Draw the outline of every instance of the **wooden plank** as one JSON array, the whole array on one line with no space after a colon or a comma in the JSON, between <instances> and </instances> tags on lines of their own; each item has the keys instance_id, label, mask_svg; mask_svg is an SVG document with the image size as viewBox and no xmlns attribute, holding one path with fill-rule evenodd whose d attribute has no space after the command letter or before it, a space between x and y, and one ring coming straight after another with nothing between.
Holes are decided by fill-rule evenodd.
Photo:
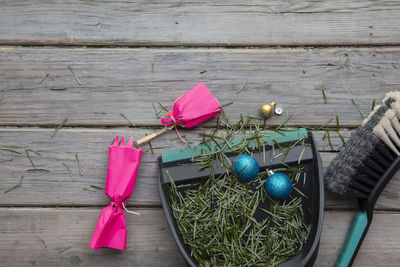
<instances>
[{"instance_id":1,"label":"wooden plank","mask_svg":"<svg viewBox=\"0 0 400 267\"><path fill-rule=\"evenodd\" d=\"M282 49L244 50L210 49L71 49L0 47L0 76L2 80L1 92L5 94L0 106L0 125L35 126L58 125L67 117L67 125L127 126L130 124L118 113L123 113L132 121L138 125L160 125L160 121L156 118L152 105L160 101L171 108L173 101L201 81L207 85L221 103L236 102L225 109L231 119L237 119L240 113L258 116L259 107L266 101L276 101L291 115L290 124L299 125L320 125L332 118L331 125L336 126L335 115L338 115L342 127L359 125L362 118L350 99L354 99L366 115L370 111L373 99L381 99L385 92L397 89L400 83L400 48ZM267 121L269 125L281 124L285 116L274 116ZM80 87L67 66L69 65L82 83ZM247 85L241 93L237 94L241 84L247 80ZM327 104L323 103L322 88L327 96ZM204 125L215 125L214 119ZM39 84L48 72L50 76ZM151 71L154 62L154 73Z\"/></svg>"},{"instance_id":2,"label":"wooden plank","mask_svg":"<svg viewBox=\"0 0 400 267\"><path fill-rule=\"evenodd\" d=\"M399 240L400 232L396 224L400 219L400 214L383 213L375 213L373 220L368 233L362 245L354 262L353 266L398 266L400 262L400 256L398 253L400 246ZM353 212L330 211L326 211L324 215L324 222L320 245L319 253L316 261L315 266L333 266L341 250L354 215Z\"/></svg>"},{"instance_id":3,"label":"wooden plank","mask_svg":"<svg viewBox=\"0 0 400 267\"><path fill-rule=\"evenodd\" d=\"M116 134L138 138L153 130L133 129L61 129L54 138L49 138L53 130L36 128L0 128L1 147L6 146L22 152L27 148L40 152L41 156L30 153L34 163L39 168L47 168L50 172L29 172L25 170L32 167L24 154L19 155L9 151L0 150L0 160L12 158L13 160L9 162L0 163L0 200L1 206L102 206L106 205L109 201L102 191L92 192L83 190L83 188L93 189L89 185L104 186L108 163L108 155L107 148ZM135 206L153 205L160 206L160 201L156 184L158 176L157 158L162 152L170 149L184 147L173 130L153 141L154 155L150 152L148 146L144 147L145 151L143 155L134 192L127 204ZM400 189L400 173L398 173L389 184L378 201L376 209L399 209ZM342 200L327 193L325 205L327 209L338 208L356 208L355 202ZM198 133L206 129L198 128L194 131L182 131L190 141L196 144L200 141ZM335 152L321 152L324 166L326 167L335 155ZM324 132L316 132L314 136L318 150L324 150L321 140ZM24 175L23 186L6 194L2 192L17 184L21 175ZM74 153L77 153L83 170L83 176L79 175ZM77 182L73 182L65 167L62 165L64 161L71 169ZM340 144L338 138L332 137L332 142L336 147ZM343 134L346 138L351 134L343 130Z\"/></svg>"},{"instance_id":4,"label":"wooden plank","mask_svg":"<svg viewBox=\"0 0 400 267\"><path fill-rule=\"evenodd\" d=\"M5 266L23 266L34 265L38 266L59 265L94 265L99 266L122 265L147 266L185 266L184 261L178 250L166 223L162 209L140 209L142 216L134 216L128 215L127 220L128 235L126 252L108 249L92 250L88 245L101 209L89 209L85 208L73 209L65 209L39 208L35 209L23 208L0 208L0 237L2 241L0 245L0 256ZM391 213L376 213L372 225L353 266L397 266L400 261L399 251L400 245L398 241L400 237L400 230L397 226L400 222L400 215ZM352 218L353 212L337 211L326 211L324 219L324 224L319 253L315 266L333 266L342 246ZM69 248L63 252L59 252L62 248Z\"/></svg>"},{"instance_id":5,"label":"wooden plank","mask_svg":"<svg viewBox=\"0 0 400 267\"><path fill-rule=\"evenodd\" d=\"M127 216L128 237L127 242L127 251L122 251L109 249L93 250L88 246L100 213L100 209L37 209L19 208L17 209L0 209L1 227L0 237L2 241L0 245L0 255L3 266L78 266L82 265L111 266L123 265L128 266L159 266L165 263L169 266L184 266L184 261L178 250L166 222L162 209L150 210L152 209L140 210L141 216ZM59 251L71 247L63 252Z\"/></svg>"},{"instance_id":6,"label":"wooden plank","mask_svg":"<svg viewBox=\"0 0 400 267\"><path fill-rule=\"evenodd\" d=\"M385 0L379 2L368 0L334 2L301 0L294 3L288 0L263 1L259 0L243 2L239 1L188 1L184 3L175 0L158 2L150 1L83 1L75 0L65 3L43 0L26 3L11 1L3 1L0 10L0 44L89 45L204 45L211 46L215 45L230 46L321 45L399 44L400 34L398 27L400 20L398 15L400 4L396 1Z\"/></svg>"}]
</instances>

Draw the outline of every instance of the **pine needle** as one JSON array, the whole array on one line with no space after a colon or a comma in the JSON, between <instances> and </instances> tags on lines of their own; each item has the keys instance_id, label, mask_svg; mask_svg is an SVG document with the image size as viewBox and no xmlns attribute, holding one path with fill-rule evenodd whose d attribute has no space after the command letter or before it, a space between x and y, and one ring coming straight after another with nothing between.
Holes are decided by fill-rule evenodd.
<instances>
[{"instance_id":1,"label":"pine needle","mask_svg":"<svg viewBox=\"0 0 400 267\"><path fill-rule=\"evenodd\" d=\"M304 193L301 192L298 188L294 187L294 190L298 192L302 197L307 198L304 194Z\"/></svg>"},{"instance_id":2,"label":"pine needle","mask_svg":"<svg viewBox=\"0 0 400 267\"><path fill-rule=\"evenodd\" d=\"M240 94L245 87L247 83L247 80L245 80L241 85L239 89L236 93L236 94Z\"/></svg>"},{"instance_id":3,"label":"pine needle","mask_svg":"<svg viewBox=\"0 0 400 267\"><path fill-rule=\"evenodd\" d=\"M73 70L71 66L68 66L68 68L71 72L72 73L74 78L78 84L78 85L82 85L81 81L79 79Z\"/></svg>"},{"instance_id":4,"label":"pine needle","mask_svg":"<svg viewBox=\"0 0 400 267\"><path fill-rule=\"evenodd\" d=\"M8 159L0 160L0 164L1 163L9 162L13 160L14 159L10 158Z\"/></svg>"},{"instance_id":5,"label":"pine needle","mask_svg":"<svg viewBox=\"0 0 400 267\"><path fill-rule=\"evenodd\" d=\"M1 149L0 147L0 150L13 152L18 154L22 154L22 152L16 150L11 148L6 147L2 147Z\"/></svg>"},{"instance_id":6,"label":"pine needle","mask_svg":"<svg viewBox=\"0 0 400 267\"><path fill-rule=\"evenodd\" d=\"M61 253L71 248L71 246L63 248L59 250L58 249L58 253Z\"/></svg>"},{"instance_id":7,"label":"pine needle","mask_svg":"<svg viewBox=\"0 0 400 267\"><path fill-rule=\"evenodd\" d=\"M335 150L330 137L330 131L328 130L326 131L329 145L332 151L336 151Z\"/></svg>"},{"instance_id":8,"label":"pine needle","mask_svg":"<svg viewBox=\"0 0 400 267\"><path fill-rule=\"evenodd\" d=\"M154 155L154 152L151 142L148 142L149 147L152 154Z\"/></svg>"},{"instance_id":9,"label":"pine needle","mask_svg":"<svg viewBox=\"0 0 400 267\"><path fill-rule=\"evenodd\" d=\"M31 168L26 170L26 171L31 172L51 172L47 169L42 168L38 168L34 167L36 168Z\"/></svg>"},{"instance_id":10,"label":"pine needle","mask_svg":"<svg viewBox=\"0 0 400 267\"><path fill-rule=\"evenodd\" d=\"M68 120L67 118L65 119L64 119L62 123L58 125L51 135L51 138L53 138L57 133L65 124Z\"/></svg>"},{"instance_id":11,"label":"pine needle","mask_svg":"<svg viewBox=\"0 0 400 267\"><path fill-rule=\"evenodd\" d=\"M105 187L102 187L94 185L90 185L91 188L92 186L92 188L100 190L105 189Z\"/></svg>"},{"instance_id":12,"label":"pine needle","mask_svg":"<svg viewBox=\"0 0 400 267\"><path fill-rule=\"evenodd\" d=\"M332 120L332 118L330 119L325 123L323 125L313 129L313 130L317 131L325 129L329 124Z\"/></svg>"},{"instance_id":13,"label":"pine needle","mask_svg":"<svg viewBox=\"0 0 400 267\"><path fill-rule=\"evenodd\" d=\"M160 110L158 111L154 103L152 103L152 105L156 118L159 119L161 118L159 114L160 114L162 110Z\"/></svg>"},{"instance_id":14,"label":"pine needle","mask_svg":"<svg viewBox=\"0 0 400 267\"><path fill-rule=\"evenodd\" d=\"M93 189L87 188L82 188L82 190L93 192L97 192L98 191Z\"/></svg>"},{"instance_id":15,"label":"pine needle","mask_svg":"<svg viewBox=\"0 0 400 267\"><path fill-rule=\"evenodd\" d=\"M0 98L0 103L1 103L5 95L5 91L6 93L5 89L4 91L2 91Z\"/></svg>"},{"instance_id":16,"label":"pine needle","mask_svg":"<svg viewBox=\"0 0 400 267\"><path fill-rule=\"evenodd\" d=\"M336 115L336 130L339 131L339 117L340 116Z\"/></svg>"},{"instance_id":17,"label":"pine needle","mask_svg":"<svg viewBox=\"0 0 400 267\"><path fill-rule=\"evenodd\" d=\"M164 112L169 112L168 108L165 106L160 103L162 102L158 102L158 103L162 110L166 111Z\"/></svg>"},{"instance_id":18,"label":"pine needle","mask_svg":"<svg viewBox=\"0 0 400 267\"><path fill-rule=\"evenodd\" d=\"M26 156L28 159L34 170L35 168L36 170L36 166L35 166L31 157L29 153L29 150L27 149L25 149L25 152Z\"/></svg>"},{"instance_id":19,"label":"pine needle","mask_svg":"<svg viewBox=\"0 0 400 267\"><path fill-rule=\"evenodd\" d=\"M32 157L31 157L29 152L32 152L38 155L40 155L42 154L34 150L25 148L25 152L26 156L28 159L32 167L32 168L26 170L26 171L31 172L51 172L47 169L43 168L37 168L34 163Z\"/></svg>"},{"instance_id":20,"label":"pine needle","mask_svg":"<svg viewBox=\"0 0 400 267\"><path fill-rule=\"evenodd\" d=\"M40 80L39 85L43 82L49 77L50 73L48 73Z\"/></svg>"},{"instance_id":21,"label":"pine needle","mask_svg":"<svg viewBox=\"0 0 400 267\"><path fill-rule=\"evenodd\" d=\"M337 133L342 142L342 146L346 144L344 143L346 143L344 138L342 134L341 134L339 130L338 129Z\"/></svg>"},{"instance_id":22,"label":"pine needle","mask_svg":"<svg viewBox=\"0 0 400 267\"><path fill-rule=\"evenodd\" d=\"M136 125L128 119L123 113L119 113L121 117L122 117L133 127Z\"/></svg>"},{"instance_id":23,"label":"pine needle","mask_svg":"<svg viewBox=\"0 0 400 267\"><path fill-rule=\"evenodd\" d=\"M62 162L62 163L68 172L73 182L76 182L75 178L70 168L66 163Z\"/></svg>"},{"instance_id":24,"label":"pine needle","mask_svg":"<svg viewBox=\"0 0 400 267\"><path fill-rule=\"evenodd\" d=\"M40 241L45 249L47 249L47 246L43 239L42 239L39 237L37 237Z\"/></svg>"},{"instance_id":25,"label":"pine needle","mask_svg":"<svg viewBox=\"0 0 400 267\"><path fill-rule=\"evenodd\" d=\"M323 150L325 150L325 142L324 142L327 136L327 131L325 131L323 137L322 138L323 146Z\"/></svg>"},{"instance_id":26,"label":"pine needle","mask_svg":"<svg viewBox=\"0 0 400 267\"><path fill-rule=\"evenodd\" d=\"M22 186L22 183L24 176L22 175L18 184L10 188L3 192L5 193L5 194Z\"/></svg>"},{"instance_id":27,"label":"pine needle","mask_svg":"<svg viewBox=\"0 0 400 267\"><path fill-rule=\"evenodd\" d=\"M202 74L203 74L207 72L207 70L204 70L199 73Z\"/></svg>"},{"instance_id":28,"label":"pine needle","mask_svg":"<svg viewBox=\"0 0 400 267\"><path fill-rule=\"evenodd\" d=\"M107 113L103 111L95 111L94 114L100 114L104 115Z\"/></svg>"},{"instance_id":29,"label":"pine needle","mask_svg":"<svg viewBox=\"0 0 400 267\"><path fill-rule=\"evenodd\" d=\"M75 153L75 157L77 164L77 165L79 172L80 176L83 176L83 173L80 163L78 156L78 155L75 151L74 155Z\"/></svg>"},{"instance_id":30,"label":"pine needle","mask_svg":"<svg viewBox=\"0 0 400 267\"><path fill-rule=\"evenodd\" d=\"M154 63L152 63L152 73L154 73Z\"/></svg>"},{"instance_id":31,"label":"pine needle","mask_svg":"<svg viewBox=\"0 0 400 267\"><path fill-rule=\"evenodd\" d=\"M373 99L371 107L371 111L373 111L375 107L376 99Z\"/></svg>"},{"instance_id":32,"label":"pine needle","mask_svg":"<svg viewBox=\"0 0 400 267\"><path fill-rule=\"evenodd\" d=\"M249 115L248 117L252 119L263 120L264 120L264 118L256 116Z\"/></svg>"},{"instance_id":33,"label":"pine needle","mask_svg":"<svg viewBox=\"0 0 400 267\"><path fill-rule=\"evenodd\" d=\"M50 90L57 91L64 91L69 89L65 87L52 87L54 88L50 88Z\"/></svg>"},{"instance_id":34,"label":"pine needle","mask_svg":"<svg viewBox=\"0 0 400 267\"><path fill-rule=\"evenodd\" d=\"M225 107L230 105L234 103L235 102L230 101L230 102L222 104L221 103L221 107Z\"/></svg>"},{"instance_id":35,"label":"pine needle","mask_svg":"<svg viewBox=\"0 0 400 267\"><path fill-rule=\"evenodd\" d=\"M151 142L148 142L149 147L152 154L154 155L154 152ZM145 133L145 137L146 136L149 134Z\"/></svg>"},{"instance_id":36,"label":"pine needle","mask_svg":"<svg viewBox=\"0 0 400 267\"><path fill-rule=\"evenodd\" d=\"M42 154L40 152L30 149L26 149L27 151L35 153L35 154L40 156Z\"/></svg>"},{"instance_id":37,"label":"pine needle","mask_svg":"<svg viewBox=\"0 0 400 267\"><path fill-rule=\"evenodd\" d=\"M355 102L354 99L351 99L351 100L353 104L357 109L362 117L363 118L365 118L365 115L364 114L359 107Z\"/></svg>"},{"instance_id":38,"label":"pine needle","mask_svg":"<svg viewBox=\"0 0 400 267\"><path fill-rule=\"evenodd\" d=\"M298 159L298 165L300 165L302 157L305 151L306 147L304 147L301 152Z\"/></svg>"},{"instance_id":39,"label":"pine needle","mask_svg":"<svg viewBox=\"0 0 400 267\"><path fill-rule=\"evenodd\" d=\"M321 89L322 94L323 96L324 104L327 104L327 99L324 89Z\"/></svg>"}]
</instances>

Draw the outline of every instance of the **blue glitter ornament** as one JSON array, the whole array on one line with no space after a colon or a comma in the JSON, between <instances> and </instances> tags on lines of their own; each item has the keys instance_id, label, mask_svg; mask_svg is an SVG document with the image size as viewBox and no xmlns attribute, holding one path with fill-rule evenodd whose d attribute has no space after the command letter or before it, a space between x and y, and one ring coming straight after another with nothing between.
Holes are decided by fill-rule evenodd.
<instances>
[{"instance_id":1,"label":"blue glitter ornament","mask_svg":"<svg viewBox=\"0 0 400 267\"><path fill-rule=\"evenodd\" d=\"M241 181L246 182L250 181L257 177L257 176L259 172L259 166L258 162L254 158L247 154L240 154L234 164L234 171L235 175L237 175Z\"/></svg>"},{"instance_id":2,"label":"blue glitter ornament","mask_svg":"<svg viewBox=\"0 0 400 267\"><path fill-rule=\"evenodd\" d=\"M268 171L269 177L266 182L265 185L266 192L267 192L269 196L280 199L285 199L291 194L292 190L292 183L289 177L286 175L282 173L275 173L271 171Z\"/></svg>"}]
</instances>

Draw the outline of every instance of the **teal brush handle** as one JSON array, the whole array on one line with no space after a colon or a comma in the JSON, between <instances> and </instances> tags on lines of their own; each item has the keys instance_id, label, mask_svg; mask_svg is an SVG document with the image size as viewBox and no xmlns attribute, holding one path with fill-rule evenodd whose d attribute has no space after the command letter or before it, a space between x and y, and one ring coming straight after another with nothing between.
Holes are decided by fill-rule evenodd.
<instances>
[{"instance_id":1,"label":"teal brush handle","mask_svg":"<svg viewBox=\"0 0 400 267\"><path fill-rule=\"evenodd\" d=\"M346 267L351 266L353 255L356 254L360 243L362 242L367 230L369 225L368 222L367 212L361 211L354 216L352 224L346 239L346 241L337 261L334 267Z\"/></svg>"}]
</instances>

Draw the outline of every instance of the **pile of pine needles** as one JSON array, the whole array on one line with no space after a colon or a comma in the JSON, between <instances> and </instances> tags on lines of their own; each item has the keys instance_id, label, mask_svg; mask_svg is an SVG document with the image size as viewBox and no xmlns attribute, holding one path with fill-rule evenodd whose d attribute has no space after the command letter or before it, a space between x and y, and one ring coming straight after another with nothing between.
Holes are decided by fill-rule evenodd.
<instances>
[{"instance_id":1,"label":"pile of pine needles","mask_svg":"<svg viewBox=\"0 0 400 267\"><path fill-rule=\"evenodd\" d=\"M311 230L311 224L305 221L304 208L302 202L303 195L297 185L304 185L306 177L302 167L285 166L276 171L286 172L292 180L297 194L292 194L288 199L281 201L271 199L265 191L264 186L266 178L266 172L261 172L256 179L248 183L240 182L232 171L232 165L227 154L236 153L250 153L257 151L265 154L265 146L271 146L277 156L285 156L292 148L300 143L304 145L304 138L287 144L284 148L277 143L268 144L263 140L265 127L260 125L249 126L251 117L242 117L237 124L231 124L223 112L217 123L217 127L209 134L202 133L202 144L210 148L209 152L203 151L201 156L192 158L192 163L210 169L211 176L197 183L176 185L170 175L171 182L168 188L173 215L177 222L185 243L189 246L192 256L203 266L274 266L286 261L300 252ZM226 167L226 172L220 175L214 175L213 167L215 162ZM268 129L282 134L290 128L286 126L287 119L283 124L273 129ZM244 138L234 141L238 134L244 134Z\"/></svg>"}]
</instances>

